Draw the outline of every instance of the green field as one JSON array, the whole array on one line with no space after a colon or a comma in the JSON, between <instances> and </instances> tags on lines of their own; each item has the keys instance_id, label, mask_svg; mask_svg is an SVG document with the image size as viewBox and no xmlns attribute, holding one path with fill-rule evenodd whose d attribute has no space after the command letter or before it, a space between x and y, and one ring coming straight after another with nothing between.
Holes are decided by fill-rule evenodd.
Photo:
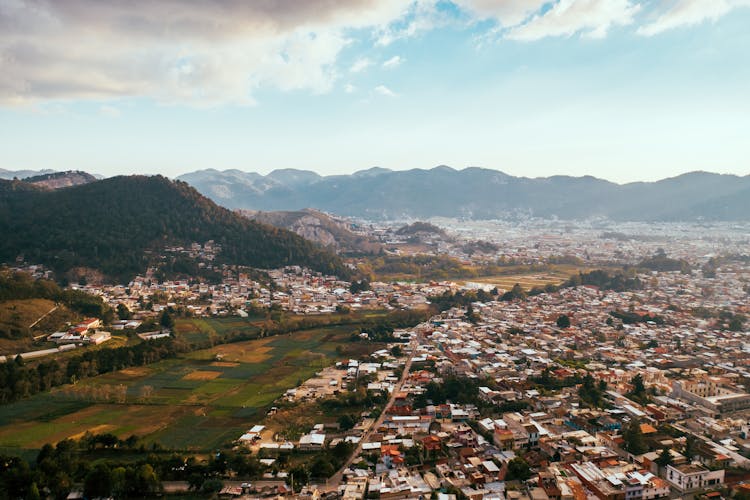
<instances>
[{"instance_id":1,"label":"green field","mask_svg":"<svg viewBox=\"0 0 750 500\"><path fill-rule=\"evenodd\" d=\"M40 447L44 443L82 435L86 432L98 433L111 432L124 439L132 434L174 449L211 450L234 440L264 415L264 409L287 390L337 359L357 355L376 346L347 342L354 326L334 326L301 331L254 340L220 345L142 367L126 369L85 380L0 408L0 448L22 450ZM228 331L238 326L228 320L193 320L195 328L183 327L182 335L222 334L216 329L223 327Z\"/></svg>"},{"instance_id":2,"label":"green field","mask_svg":"<svg viewBox=\"0 0 750 500\"><path fill-rule=\"evenodd\" d=\"M260 329L258 325L262 318L248 318L228 317L226 318L211 318L177 319L175 326L175 333L190 343L196 344L208 341L215 342L216 340L225 338L234 333L257 333Z\"/></svg>"}]
</instances>

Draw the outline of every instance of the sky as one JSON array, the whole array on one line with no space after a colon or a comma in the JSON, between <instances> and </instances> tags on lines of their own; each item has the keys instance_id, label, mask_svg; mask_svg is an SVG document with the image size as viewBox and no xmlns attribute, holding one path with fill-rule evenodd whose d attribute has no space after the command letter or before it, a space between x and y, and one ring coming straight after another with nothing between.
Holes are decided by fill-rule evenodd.
<instances>
[{"instance_id":1,"label":"sky","mask_svg":"<svg viewBox=\"0 0 750 500\"><path fill-rule=\"evenodd\" d=\"M235 169L265 173L281 167L313 170L324 175L349 173L375 166L396 169L480 166L522 176L591 175L619 182L660 179L695 170L749 175L750 163L750 0L191 0L0 0L0 169L83 170L108 176L137 173L175 175L201 169Z\"/></svg>"}]
</instances>

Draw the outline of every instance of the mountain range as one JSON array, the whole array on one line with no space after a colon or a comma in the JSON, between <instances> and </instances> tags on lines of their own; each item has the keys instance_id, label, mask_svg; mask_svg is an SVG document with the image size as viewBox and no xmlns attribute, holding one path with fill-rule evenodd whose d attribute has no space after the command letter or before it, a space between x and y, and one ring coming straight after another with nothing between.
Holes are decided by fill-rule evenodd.
<instances>
[{"instance_id":1,"label":"mountain range","mask_svg":"<svg viewBox=\"0 0 750 500\"><path fill-rule=\"evenodd\" d=\"M203 244L211 239L221 246L216 263L237 264L260 268L274 268L292 264L307 266L320 271L346 276L347 270L338 257L292 232L250 220L216 204L185 183L160 176L120 176L55 190L18 180L0 180L0 262L10 262L22 255L27 262L44 264L62 273L78 268L91 268L102 272L106 276L124 281L161 260L166 246L188 246L194 242Z\"/></svg>"},{"instance_id":2,"label":"mountain range","mask_svg":"<svg viewBox=\"0 0 750 500\"><path fill-rule=\"evenodd\" d=\"M375 220L434 217L438 216L486 219L536 216L569 219L604 218L635 221L750 220L750 176L723 175L705 172L693 172L655 182L640 182L618 184L590 176L579 177L559 176L540 178L515 177L499 171L474 167L458 170L444 165L429 170L419 169L396 171L376 167L349 175L321 176L315 172L291 169L276 170L266 175L236 170L199 170L179 177L216 202L228 208L269 211L315 208L326 212Z\"/></svg>"}]
</instances>

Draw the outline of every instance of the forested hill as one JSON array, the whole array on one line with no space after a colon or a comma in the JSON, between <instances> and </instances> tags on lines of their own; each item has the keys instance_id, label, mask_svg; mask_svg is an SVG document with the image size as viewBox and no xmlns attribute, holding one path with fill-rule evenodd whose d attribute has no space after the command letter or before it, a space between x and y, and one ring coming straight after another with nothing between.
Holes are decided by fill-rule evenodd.
<instances>
[{"instance_id":1,"label":"forested hill","mask_svg":"<svg viewBox=\"0 0 750 500\"><path fill-rule=\"evenodd\" d=\"M0 261L12 261L22 254L27 262L46 264L60 273L75 267L86 267L100 270L107 276L123 280L145 270L148 263L167 245L187 245L193 242L203 243L211 239L222 246L217 261L263 268L272 268L290 264L304 265L323 272L345 275L346 270L339 258L291 232L251 221L213 203L184 182L170 180L161 176L121 176L55 191L41 191L14 181L0 181Z\"/></svg>"}]
</instances>

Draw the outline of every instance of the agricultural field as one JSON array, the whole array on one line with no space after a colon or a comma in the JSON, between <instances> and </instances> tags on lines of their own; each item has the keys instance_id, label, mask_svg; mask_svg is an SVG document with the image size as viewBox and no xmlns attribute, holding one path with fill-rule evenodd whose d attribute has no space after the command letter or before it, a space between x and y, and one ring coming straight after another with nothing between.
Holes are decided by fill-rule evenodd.
<instances>
[{"instance_id":1,"label":"agricultural field","mask_svg":"<svg viewBox=\"0 0 750 500\"><path fill-rule=\"evenodd\" d=\"M262 318L252 318L227 317L225 318L207 318L177 319L175 326L175 334L192 344L199 344L205 342L215 342L225 338L235 333L252 334L260 331L259 325L263 323Z\"/></svg>"},{"instance_id":2,"label":"agricultural field","mask_svg":"<svg viewBox=\"0 0 750 500\"><path fill-rule=\"evenodd\" d=\"M524 290L529 290L538 286L544 286L550 284L559 285L565 281L568 277L550 273L532 273L530 274L506 275L482 277L470 280L469 282L486 284L495 286L499 289L507 291L511 289L515 284L519 284Z\"/></svg>"},{"instance_id":3,"label":"agricultural field","mask_svg":"<svg viewBox=\"0 0 750 500\"><path fill-rule=\"evenodd\" d=\"M173 449L201 451L214 449L232 441L265 415L265 409L287 390L339 359L359 355L381 347L371 344L348 342L354 326L337 326L298 331L293 333L216 346L146 366L126 369L85 380L15 403L3 406L0 412L0 448L22 451L71 437L79 437L86 433L112 433L123 439L134 434L150 442L156 442Z\"/></svg>"},{"instance_id":4,"label":"agricultural field","mask_svg":"<svg viewBox=\"0 0 750 500\"><path fill-rule=\"evenodd\" d=\"M519 284L526 291L538 286L543 287L550 284L559 285L566 281L572 276L581 272L587 272L593 269L571 265L550 265L548 270L543 271L525 272L478 277L465 281L470 282L494 285L503 290L510 290L515 284Z\"/></svg>"}]
</instances>

